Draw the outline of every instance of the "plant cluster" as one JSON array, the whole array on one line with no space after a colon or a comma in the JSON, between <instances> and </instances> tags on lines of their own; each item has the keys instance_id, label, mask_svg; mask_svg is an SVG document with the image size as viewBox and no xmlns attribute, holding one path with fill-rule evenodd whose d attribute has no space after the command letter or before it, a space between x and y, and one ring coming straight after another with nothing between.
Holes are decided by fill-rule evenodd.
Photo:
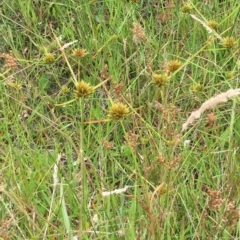
<instances>
[{"instance_id":1,"label":"plant cluster","mask_svg":"<svg viewBox=\"0 0 240 240\"><path fill-rule=\"evenodd\" d=\"M239 5L237 0L221 1L193 1L187 2L171 0L132 1L87 1L65 1L56 4L50 1L12 0L1 4L0 90L0 239L214 239L240 239L239 158L240 131L239 82L240 70L239 49Z\"/></svg>"}]
</instances>

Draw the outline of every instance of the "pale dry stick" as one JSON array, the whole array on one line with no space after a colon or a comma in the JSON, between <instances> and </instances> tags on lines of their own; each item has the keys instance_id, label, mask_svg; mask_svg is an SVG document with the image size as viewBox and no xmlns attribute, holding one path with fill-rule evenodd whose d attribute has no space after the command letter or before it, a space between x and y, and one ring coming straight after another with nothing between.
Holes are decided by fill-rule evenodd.
<instances>
[{"instance_id":1,"label":"pale dry stick","mask_svg":"<svg viewBox=\"0 0 240 240\"><path fill-rule=\"evenodd\" d=\"M66 47L67 48L73 44L77 42L78 42L78 40L74 40L74 41L64 44L59 50L63 51Z\"/></svg>"},{"instance_id":2,"label":"pale dry stick","mask_svg":"<svg viewBox=\"0 0 240 240\"><path fill-rule=\"evenodd\" d=\"M112 190L113 191L106 191L102 192L102 196L104 197L114 194L120 194L126 192L127 190L130 186L125 186L124 188Z\"/></svg>"},{"instance_id":3,"label":"pale dry stick","mask_svg":"<svg viewBox=\"0 0 240 240\"><path fill-rule=\"evenodd\" d=\"M205 101L198 110L192 112L191 114L186 121L182 126L182 131L185 131L188 127L191 124L197 119L199 119L204 112L209 109L213 108L220 103L227 102L229 99L230 98L240 95L240 88L236 88L238 89L230 89L227 91L219 94Z\"/></svg>"},{"instance_id":4,"label":"pale dry stick","mask_svg":"<svg viewBox=\"0 0 240 240\"><path fill-rule=\"evenodd\" d=\"M47 239L46 238L46 236L48 228L50 221L52 210L54 200L56 189L56 187L59 181L57 175L58 171L58 167L57 166L59 163L61 158L61 154L58 154L56 162L54 165L53 178L53 191L51 199L50 207L48 217L47 219L45 228L43 236L43 240Z\"/></svg>"},{"instance_id":5,"label":"pale dry stick","mask_svg":"<svg viewBox=\"0 0 240 240\"><path fill-rule=\"evenodd\" d=\"M236 105L236 101L234 98L233 105L231 113L231 118L229 126L229 138L228 136L229 142L229 149L234 149L234 148L233 144L234 145L233 141L230 141L230 140L234 133L234 123L236 119L235 112ZM228 151L227 154L226 159L228 159L228 163L230 172L233 172L234 170L235 165L234 164L234 158L231 157L232 151Z\"/></svg>"}]
</instances>

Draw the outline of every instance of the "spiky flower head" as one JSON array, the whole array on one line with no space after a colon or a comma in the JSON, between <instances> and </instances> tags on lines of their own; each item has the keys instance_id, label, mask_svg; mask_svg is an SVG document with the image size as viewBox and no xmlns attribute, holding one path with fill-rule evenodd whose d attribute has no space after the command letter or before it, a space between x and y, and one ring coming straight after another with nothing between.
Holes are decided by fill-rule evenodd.
<instances>
[{"instance_id":1,"label":"spiky flower head","mask_svg":"<svg viewBox=\"0 0 240 240\"><path fill-rule=\"evenodd\" d=\"M114 103L111 107L108 112L108 117L112 120L120 120L122 119L130 113L129 108L125 105L123 103L117 102L119 103Z\"/></svg>"},{"instance_id":2,"label":"spiky flower head","mask_svg":"<svg viewBox=\"0 0 240 240\"><path fill-rule=\"evenodd\" d=\"M159 87L160 88L161 88L167 84L169 77L165 74L156 74L155 72L152 76L152 83Z\"/></svg>"},{"instance_id":3,"label":"spiky flower head","mask_svg":"<svg viewBox=\"0 0 240 240\"><path fill-rule=\"evenodd\" d=\"M61 93L64 94L70 93L69 92L70 90L69 89L66 85L63 85L61 89Z\"/></svg>"},{"instance_id":4,"label":"spiky flower head","mask_svg":"<svg viewBox=\"0 0 240 240\"><path fill-rule=\"evenodd\" d=\"M46 53L43 59L44 62L48 64L50 64L54 62L55 60L55 59L54 55L50 53Z\"/></svg>"},{"instance_id":5,"label":"spiky flower head","mask_svg":"<svg viewBox=\"0 0 240 240\"><path fill-rule=\"evenodd\" d=\"M168 71L170 72L174 72L182 66L182 63L180 61L176 60L173 60L169 62L168 65Z\"/></svg>"},{"instance_id":6,"label":"spiky flower head","mask_svg":"<svg viewBox=\"0 0 240 240\"><path fill-rule=\"evenodd\" d=\"M194 92L196 93L202 91L204 87L202 84L197 83L193 85L192 85L190 89Z\"/></svg>"},{"instance_id":7,"label":"spiky flower head","mask_svg":"<svg viewBox=\"0 0 240 240\"><path fill-rule=\"evenodd\" d=\"M86 97L94 92L94 87L82 80L80 82L76 83L75 88L76 86L76 90L74 91L76 98L82 98Z\"/></svg>"},{"instance_id":8,"label":"spiky flower head","mask_svg":"<svg viewBox=\"0 0 240 240\"><path fill-rule=\"evenodd\" d=\"M75 49L73 51L73 55L79 58L81 58L88 54L86 50L87 49L80 48Z\"/></svg>"},{"instance_id":9,"label":"spiky flower head","mask_svg":"<svg viewBox=\"0 0 240 240\"><path fill-rule=\"evenodd\" d=\"M6 86L7 85L16 90L18 90L22 89L22 84L18 82L14 81L11 81L7 82Z\"/></svg>"},{"instance_id":10,"label":"spiky flower head","mask_svg":"<svg viewBox=\"0 0 240 240\"><path fill-rule=\"evenodd\" d=\"M207 26L211 28L212 29L216 29L218 26L218 22L217 22L213 20L209 20L208 22L207 20Z\"/></svg>"},{"instance_id":11,"label":"spiky flower head","mask_svg":"<svg viewBox=\"0 0 240 240\"><path fill-rule=\"evenodd\" d=\"M227 37L222 40L222 43L223 47L228 48L232 48L234 46L235 42L235 38L231 36L232 37Z\"/></svg>"},{"instance_id":12,"label":"spiky flower head","mask_svg":"<svg viewBox=\"0 0 240 240\"><path fill-rule=\"evenodd\" d=\"M226 77L227 79L231 79L234 78L234 71L229 71L227 72L226 73Z\"/></svg>"},{"instance_id":13,"label":"spiky flower head","mask_svg":"<svg viewBox=\"0 0 240 240\"><path fill-rule=\"evenodd\" d=\"M191 12L192 8L193 7L189 4L184 4L181 9L181 10L183 13L187 13Z\"/></svg>"}]
</instances>

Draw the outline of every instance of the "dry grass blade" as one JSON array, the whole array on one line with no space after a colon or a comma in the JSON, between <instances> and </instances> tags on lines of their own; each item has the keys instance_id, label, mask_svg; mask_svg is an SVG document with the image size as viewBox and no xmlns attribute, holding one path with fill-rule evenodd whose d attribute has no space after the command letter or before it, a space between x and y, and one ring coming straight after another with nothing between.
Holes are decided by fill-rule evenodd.
<instances>
[{"instance_id":1,"label":"dry grass blade","mask_svg":"<svg viewBox=\"0 0 240 240\"><path fill-rule=\"evenodd\" d=\"M108 196L114 194L118 194L126 192L129 187L130 186L125 186L125 187L120 189L116 189L112 191L108 191L102 192L102 195L103 197Z\"/></svg>"},{"instance_id":2,"label":"dry grass blade","mask_svg":"<svg viewBox=\"0 0 240 240\"><path fill-rule=\"evenodd\" d=\"M182 126L182 131L185 131L188 127L188 126L194 122L194 120L200 118L201 115L208 109L214 108L214 107L220 103L225 102L227 102L229 98L231 98L235 96L240 95L240 88L236 89L229 89L228 91L221 93L216 96L211 98L204 102L198 110L192 112L188 119L186 121Z\"/></svg>"}]
</instances>

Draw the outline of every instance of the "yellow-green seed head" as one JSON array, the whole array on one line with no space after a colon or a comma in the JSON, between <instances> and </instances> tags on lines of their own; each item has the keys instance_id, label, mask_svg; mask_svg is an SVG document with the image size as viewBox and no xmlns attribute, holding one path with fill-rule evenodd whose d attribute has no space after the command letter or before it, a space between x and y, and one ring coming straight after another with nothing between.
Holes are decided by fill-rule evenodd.
<instances>
[{"instance_id":1,"label":"yellow-green seed head","mask_svg":"<svg viewBox=\"0 0 240 240\"><path fill-rule=\"evenodd\" d=\"M176 60L173 60L169 62L168 65L168 71L170 72L174 72L182 66L182 63L180 61Z\"/></svg>"},{"instance_id":2,"label":"yellow-green seed head","mask_svg":"<svg viewBox=\"0 0 240 240\"><path fill-rule=\"evenodd\" d=\"M70 90L69 89L66 85L63 85L61 89L61 93L64 94L70 93L69 92Z\"/></svg>"},{"instance_id":3,"label":"yellow-green seed head","mask_svg":"<svg viewBox=\"0 0 240 240\"><path fill-rule=\"evenodd\" d=\"M190 89L194 92L196 92L194 93L202 91L204 87L202 87L204 86L198 83L197 83L193 85L192 85Z\"/></svg>"},{"instance_id":4,"label":"yellow-green seed head","mask_svg":"<svg viewBox=\"0 0 240 240\"><path fill-rule=\"evenodd\" d=\"M120 120L127 116L130 112L128 107L125 105L119 102L118 103L114 103L111 107L108 112L108 117L112 120Z\"/></svg>"},{"instance_id":5,"label":"yellow-green seed head","mask_svg":"<svg viewBox=\"0 0 240 240\"><path fill-rule=\"evenodd\" d=\"M169 79L169 78L166 74L162 75L164 74L158 74L154 73L152 76L152 83L159 87L160 88L161 88L166 85Z\"/></svg>"},{"instance_id":6,"label":"yellow-green seed head","mask_svg":"<svg viewBox=\"0 0 240 240\"><path fill-rule=\"evenodd\" d=\"M85 56L86 54L87 56L87 52L86 49L80 48L75 49L73 51L73 55L79 58L81 58Z\"/></svg>"},{"instance_id":7,"label":"yellow-green seed head","mask_svg":"<svg viewBox=\"0 0 240 240\"><path fill-rule=\"evenodd\" d=\"M213 20L209 20L208 22L207 20L207 26L210 27L210 28L215 30L218 26L218 22L217 22Z\"/></svg>"},{"instance_id":8,"label":"yellow-green seed head","mask_svg":"<svg viewBox=\"0 0 240 240\"><path fill-rule=\"evenodd\" d=\"M7 83L7 85L16 90L18 90L22 89L22 84L14 81L15 82L11 82Z\"/></svg>"},{"instance_id":9,"label":"yellow-green seed head","mask_svg":"<svg viewBox=\"0 0 240 240\"><path fill-rule=\"evenodd\" d=\"M77 99L78 98L82 98L86 97L94 92L94 87L87 83L82 80L75 85L76 89L74 92Z\"/></svg>"},{"instance_id":10,"label":"yellow-green seed head","mask_svg":"<svg viewBox=\"0 0 240 240\"><path fill-rule=\"evenodd\" d=\"M223 47L228 48L232 48L234 46L235 42L235 38L231 36L232 37L227 37L222 40L222 43Z\"/></svg>"},{"instance_id":11,"label":"yellow-green seed head","mask_svg":"<svg viewBox=\"0 0 240 240\"><path fill-rule=\"evenodd\" d=\"M181 7L181 11L184 13L190 13L192 9L192 6L189 4L185 4Z\"/></svg>"},{"instance_id":12,"label":"yellow-green seed head","mask_svg":"<svg viewBox=\"0 0 240 240\"><path fill-rule=\"evenodd\" d=\"M226 73L226 77L227 79L231 79L234 78L234 71L229 71L227 72Z\"/></svg>"},{"instance_id":13,"label":"yellow-green seed head","mask_svg":"<svg viewBox=\"0 0 240 240\"><path fill-rule=\"evenodd\" d=\"M46 53L43 59L44 62L48 64L50 64L54 62L55 60L55 59L54 55L50 53Z\"/></svg>"}]
</instances>

